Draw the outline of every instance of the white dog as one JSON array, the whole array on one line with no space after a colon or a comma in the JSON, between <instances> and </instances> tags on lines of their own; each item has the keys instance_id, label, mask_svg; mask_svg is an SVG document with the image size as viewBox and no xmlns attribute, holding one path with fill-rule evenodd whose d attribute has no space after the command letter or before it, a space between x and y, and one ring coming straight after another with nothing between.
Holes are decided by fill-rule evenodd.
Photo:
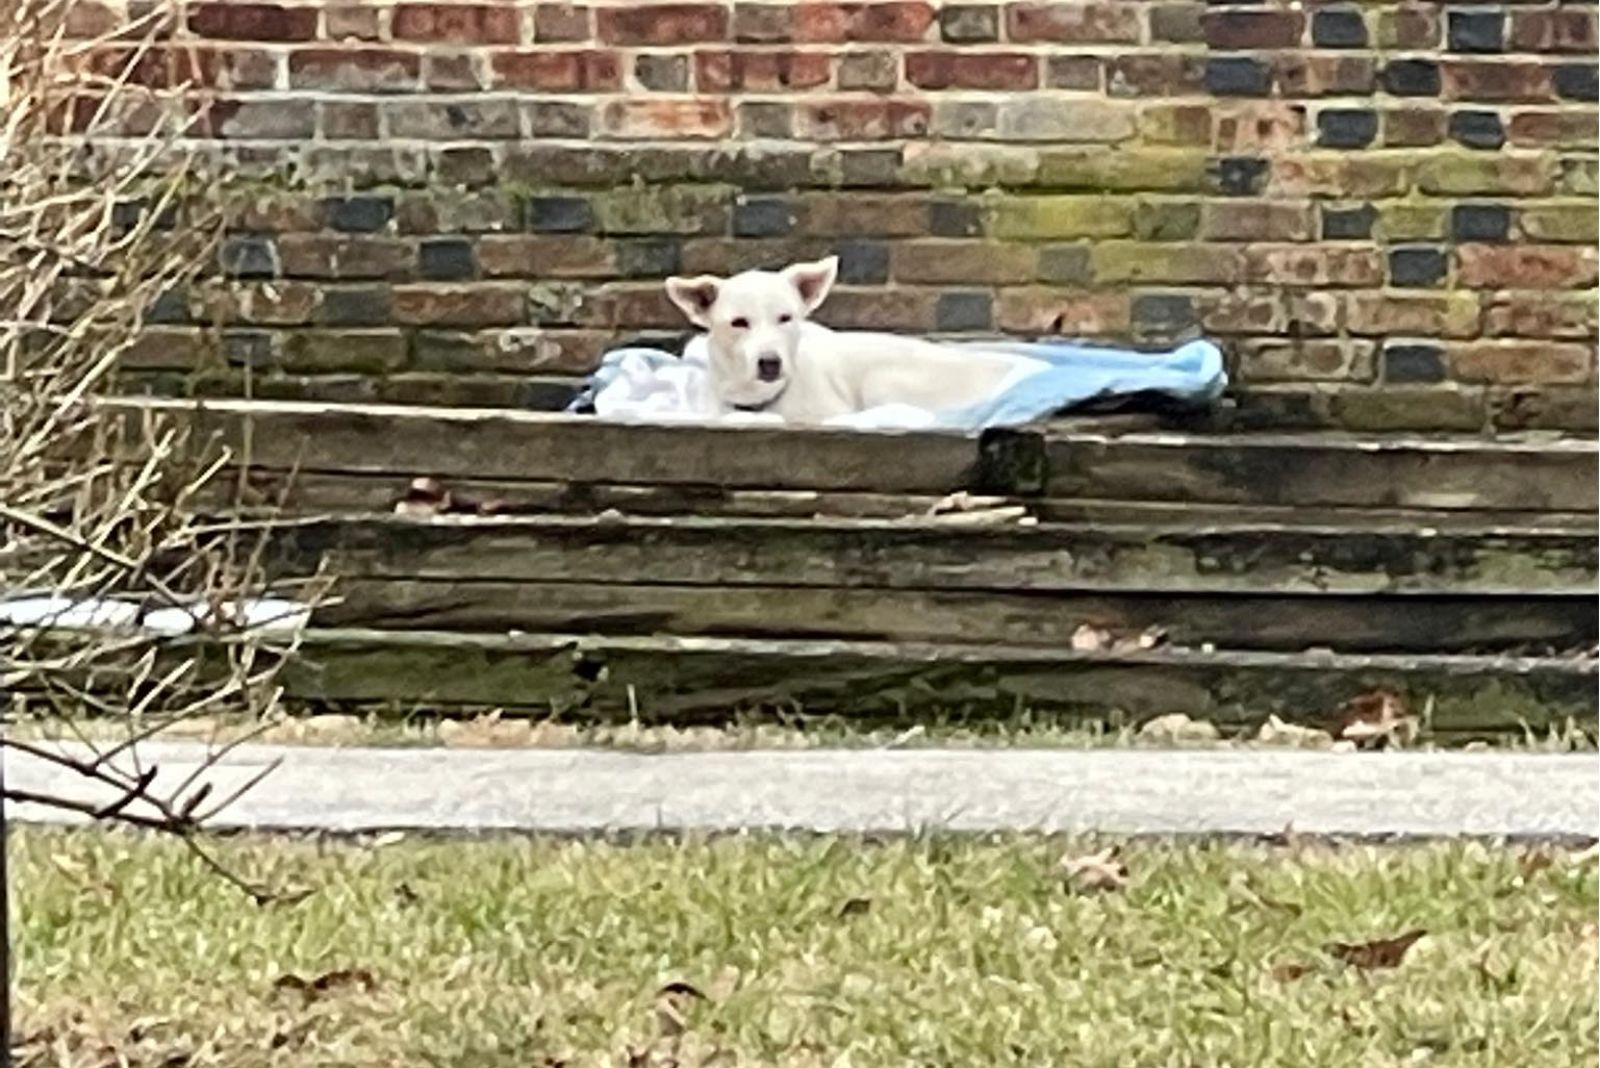
<instances>
[{"instance_id":1,"label":"white dog","mask_svg":"<svg viewBox=\"0 0 1600 1068\"><path fill-rule=\"evenodd\" d=\"M834 256L820 262L794 265L780 272L748 271L724 280L710 276L669 278L666 293L694 324L707 332L711 388L717 400L728 409L770 412L792 423L817 424L882 406L908 406L935 411L972 405L1045 364L1028 358L967 347L956 348L886 333L834 331L806 320L826 298L837 276L838 260Z\"/></svg>"}]
</instances>

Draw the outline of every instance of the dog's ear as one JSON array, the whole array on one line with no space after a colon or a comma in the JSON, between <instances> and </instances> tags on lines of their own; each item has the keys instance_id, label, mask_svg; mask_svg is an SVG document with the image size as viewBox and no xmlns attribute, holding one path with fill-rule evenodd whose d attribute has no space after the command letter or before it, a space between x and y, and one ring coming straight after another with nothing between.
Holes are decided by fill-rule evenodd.
<instances>
[{"instance_id":1,"label":"dog's ear","mask_svg":"<svg viewBox=\"0 0 1600 1068\"><path fill-rule=\"evenodd\" d=\"M666 283L666 291L669 298L687 317L692 323L706 329L710 328L709 313L717 298L721 280L715 277L702 275L694 278L670 277Z\"/></svg>"},{"instance_id":2,"label":"dog's ear","mask_svg":"<svg viewBox=\"0 0 1600 1068\"><path fill-rule=\"evenodd\" d=\"M782 273L799 294L808 312L815 311L827 296L836 279L839 261L837 256L832 256L813 263L795 264Z\"/></svg>"}]
</instances>

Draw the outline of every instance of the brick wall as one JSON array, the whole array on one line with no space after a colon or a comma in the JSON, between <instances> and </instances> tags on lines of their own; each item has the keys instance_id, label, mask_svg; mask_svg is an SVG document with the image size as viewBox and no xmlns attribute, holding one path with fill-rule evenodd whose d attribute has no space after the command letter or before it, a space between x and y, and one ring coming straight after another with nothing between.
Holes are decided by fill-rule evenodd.
<instances>
[{"instance_id":1,"label":"brick wall","mask_svg":"<svg viewBox=\"0 0 1600 1068\"><path fill-rule=\"evenodd\" d=\"M248 200L222 253L237 281L225 295L173 294L132 362L149 383L164 390L228 390L252 366L257 393L438 402L554 404L603 349L622 340L680 338L685 327L660 290L671 272L727 272L837 251L843 280L821 317L838 326L955 334L1068 335L1155 344L1205 333L1224 342L1247 409L1289 422L1377 427L1593 426L1596 328L1596 8L1595 4L1278 3L1226 5L1170 0L1069 3L593 3L190 0L163 48L132 58L140 81L192 80L206 109L195 130L236 172L229 186ZM79 32L104 28L116 15L82 0ZM109 70L131 59L107 45L96 62Z\"/></svg>"}]
</instances>

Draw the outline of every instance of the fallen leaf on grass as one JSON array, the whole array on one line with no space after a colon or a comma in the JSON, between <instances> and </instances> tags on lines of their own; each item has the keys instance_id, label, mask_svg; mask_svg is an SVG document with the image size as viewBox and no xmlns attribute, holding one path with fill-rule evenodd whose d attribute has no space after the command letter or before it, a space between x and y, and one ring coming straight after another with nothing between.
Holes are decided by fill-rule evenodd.
<instances>
[{"instance_id":1,"label":"fallen leaf on grass","mask_svg":"<svg viewBox=\"0 0 1600 1068\"><path fill-rule=\"evenodd\" d=\"M1237 872L1230 877L1228 884L1228 893L1233 900L1244 905L1263 909L1281 911L1297 916L1303 913L1303 907L1295 902L1281 900L1260 892L1252 884L1249 874L1244 872Z\"/></svg>"},{"instance_id":2,"label":"fallen leaf on grass","mask_svg":"<svg viewBox=\"0 0 1600 1068\"><path fill-rule=\"evenodd\" d=\"M1316 970L1313 964L1299 961L1283 961L1273 966L1270 973L1273 979L1282 982L1292 982L1300 979Z\"/></svg>"},{"instance_id":3,"label":"fallen leaf on grass","mask_svg":"<svg viewBox=\"0 0 1600 1068\"><path fill-rule=\"evenodd\" d=\"M1075 651L1099 651L1108 650L1112 643L1112 637L1109 631L1104 628L1088 624L1082 624L1074 630L1070 638L1070 646Z\"/></svg>"},{"instance_id":4,"label":"fallen leaf on grass","mask_svg":"<svg viewBox=\"0 0 1600 1068\"><path fill-rule=\"evenodd\" d=\"M1427 933L1424 929L1414 929L1396 937L1360 943L1330 942L1324 948L1338 960L1363 970L1397 968L1411 947Z\"/></svg>"},{"instance_id":5,"label":"fallen leaf on grass","mask_svg":"<svg viewBox=\"0 0 1600 1068\"><path fill-rule=\"evenodd\" d=\"M686 1014L689 1002L697 1000L706 1000L706 995L696 987L686 982L674 981L663 985L656 993L656 1020L658 1032L664 1037L672 1037L682 1034L687 1028Z\"/></svg>"},{"instance_id":6,"label":"fallen leaf on grass","mask_svg":"<svg viewBox=\"0 0 1600 1068\"><path fill-rule=\"evenodd\" d=\"M1103 892L1120 890L1126 887L1129 877L1128 867L1118 858L1119 848L1114 846L1097 853L1078 857L1063 857L1059 864L1063 876L1071 888L1080 892Z\"/></svg>"},{"instance_id":7,"label":"fallen leaf on grass","mask_svg":"<svg viewBox=\"0 0 1600 1068\"><path fill-rule=\"evenodd\" d=\"M291 973L279 977L272 983L275 990L294 990L310 997L348 987L357 987L363 990L373 990L377 984L377 979L370 970L363 968L335 969L309 980Z\"/></svg>"},{"instance_id":8,"label":"fallen leaf on grass","mask_svg":"<svg viewBox=\"0 0 1600 1068\"><path fill-rule=\"evenodd\" d=\"M845 918L864 914L868 912L872 905L871 899L863 897L852 897L843 902L836 911L837 918Z\"/></svg>"},{"instance_id":9,"label":"fallen leaf on grass","mask_svg":"<svg viewBox=\"0 0 1600 1068\"><path fill-rule=\"evenodd\" d=\"M1339 708L1337 734L1339 738L1356 743L1358 747L1375 747L1387 744L1399 744L1413 740L1415 733L1415 723L1410 716L1402 698L1390 691L1376 690L1353 697Z\"/></svg>"}]
</instances>

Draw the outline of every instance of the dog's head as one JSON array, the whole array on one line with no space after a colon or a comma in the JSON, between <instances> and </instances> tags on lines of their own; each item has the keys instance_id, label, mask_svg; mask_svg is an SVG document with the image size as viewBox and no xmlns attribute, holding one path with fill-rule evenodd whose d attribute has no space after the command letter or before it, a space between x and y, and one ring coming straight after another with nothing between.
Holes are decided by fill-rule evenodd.
<instances>
[{"instance_id":1,"label":"dog's head","mask_svg":"<svg viewBox=\"0 0 1600 1068\"><path fill-rule=\"evenodd\" d=\"M794 265L780 272L748 271L723 280L712 276L670 278L665 285L668 296L690 321L707 332L712 377L721 400L738 407L756 407L772 402L785 390L795 368L801 337L801 323L823 302L835 280L838 267L837 256L817 262Z\"/></svg>"}]
</instances>

